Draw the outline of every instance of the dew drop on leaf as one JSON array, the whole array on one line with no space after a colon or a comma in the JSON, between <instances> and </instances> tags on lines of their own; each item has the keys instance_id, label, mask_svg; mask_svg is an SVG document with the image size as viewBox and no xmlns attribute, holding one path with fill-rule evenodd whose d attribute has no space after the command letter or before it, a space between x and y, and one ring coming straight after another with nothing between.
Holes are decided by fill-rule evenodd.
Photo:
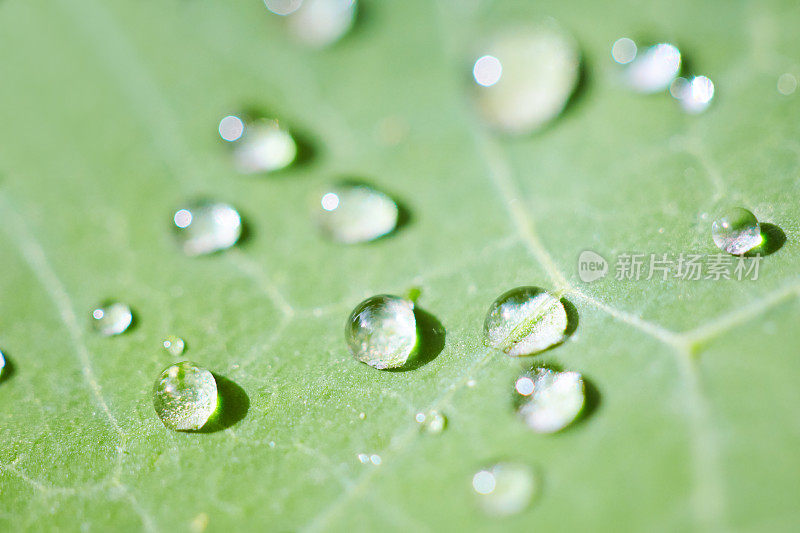
<instances>
[{"instance_id":1,"label":"dew drop on leaf","mask_svg":"<svg viewBox=\"0 0 800 533\"><path fill-rule=\"evenodd\" d=\"M498 463L490 468L477 472L472 478L472 486L482 508L488 514L502 516L512 515L520 512L529 506L538 489L538 482L531 468L525 465L512 463Z\"/></svg>"},{"instance_id":2,"label":"dew drop on leaf","mask_svg":"<svg viewBox=\"0 0 800 533\"><path fill-rule=\"evenodd\" d=\"M681 53L677 47L668 43L659 43L648 48L636 56L626 67L625 78L628 85L634 90L641 93L655 93L668 89L680 71L681 63Z\"/></svg>"},{"instance_id":3,"label":"dew drop on leaf","mask_svg":"<svg viewBox=\"0 0 800 533\"><path fill-rule=\"evenodd\" d=\"M518 413L530 428L539 433L551 433L559 431L569 425L579 414L584 406L585 396L584 382L580 374L576 372L561 372L545 368L538 368L530 374L519 377L514 384L517 397Z\"/></svg>"},{"instance_id":4,"label":"dew drop on leaf","mask_svg":"<svg viewBox=\"0 0 800 533\"><path fill-rule=\"evenodd\" d=\"M442 433L446 427L447 423L446 417L443 414L436 410L431 410L426 413L420 412L416 414L415 419L420 425L423 432L432 435L437 435Z\"/></svg>"},{"instance_id":5,"label":"dew drop on leaf","mask_svg":"<svg viewBox=\"0 0 800 533\"><path fill-rule=\"evenodd\" d=\"M309 46L321 48L332 44L344 36L352 27L357 10L357 4L355 0L304 0L298 9L297 9L287 17L287 22L289 33L299 41Z\"/></svg>"},{"instance_id":6,"label":"dew drop on leaf","mask_svg":"<svg viewBox=\"0 0 800 533\"><path fill-rule=\"evenodd\" d=\"M778 78L777 85L777 89L779 93L785 96L788 96L794 93L797 88L798 84L798 80L793 74L789 73L784 73Z\"/></svg>"},{"instance_id":7,"label":"dew drop on leaf","mask_svg":"<svg viewBox=\"0 0 800 533\"><path fill-rule=\"evenodd\" d=\"M208 370L188 361L184 361L173 365L163 371L155 383L153 393L155 411L167 428L180 431L185 431L201 429L208 421L217 408L218 393L216 381L212 373Z\"/></svg>"},{"instance_id":8,"label":"dew drop on leaf","mask_svg":"<svg viewBox=\"0 0 800 533\"><path fill-rule=\"evenodd\" d=\"M232 146L234 163L238 171L245 174L258 173L265 173L279 170L289 166L296 158L298 151L297 144L293 136L286 130L282 128L277 120L266 118L249 119L242 115L227 115L221 119L218 129L221 139Z\"/></svg>"},{"instance_id":9,"label":"dew drop on leaf","mask_svg":"<svg viewBox=\"0 0 800 533\"><path fill-rule=\"evenodd\" d=\"M185 254L189 256L204 255L229 248L237 242L242 233L242 225L239 213L231 206L223 203L207 202L201 202L179 210L174 215L173 220L176 228L179 241Z\"/></svg>"},{"instance_id":10,"label":"dew drop on leaf","mask_svg":"<svg viewBox=\"0 0 800 533\"><path fill-rule=\"evenodd\" d=\"M354 309L347 321L345 332L345 339L352 354L357 360L379 369L395 368L403 366L414 351L417 343L417 331L413 303L403 298L387 295L377 295L363 301Z\"/></svg>"},{"instance_id":11,"label":"dew drop on leaf","mask_svg":"<svg viewBox=\"0 0 800 533\"><path fill-rule=\"evenodd\" d=\"M485 45L473 67L477 105L487 123L502 132L518 134L527 133L538 129L561 113L577 85L580 71L580 54L574 38L550 19L535 26L507 30Z\"/></svg>"},{"instance_id":12,"label":"dew drop on leaf","mask_svg":"<svg viewBox=\"0 0 800 533\"><path fill-rule=\"evenodd\" d=\"M397 226L399 215L399 208L395 201L385 194L365 185L357 184L343 184L328 188L319 201L317 212L318 223L323 233L333 240L349 244L371 241L392 232Z\"/></svg>"},{"instance_id":13,"label":"dew drop on leaf","mask_svg":"<svg viewBox=\"0 0 800 533\"><path fill-rule=\"evenodd\" d=\"M115 302L98 307L92 311L93 326L96 331L105 336L109 336L118 335L126 331L132 323L133 315L129 306L122 303Z\"/></svg>"},{"instance_id":14,"label":"dew drop on leaf","mask_svg":"<svg viewBox=\"0 0 800 533\"><path fill-rule=\"evenodd\" d=\"M712 223L712 237L716 246L725 252L735 255L741 255L762 243L760 224L754 214L748 210L740 207L735 207L727 210Z\"/></svg>"},{"instance_id":15,"label":"dew drop on leaf","mask_svg":"<svg viewBox=\"0 0 800 533\"><path fill-rule=\"evenodd\" d=\"M518 287L503 294L493 302L488 311L484 325L484 332L488 344L503 351L510 356L518 356L534 354L562 341L564 337L568 321L565 307L559 300L543 289L536 287Z\"/></svg>"},{"instance_id":16,"label":"dew drop on leaf","mask_svg":"<svg viewBox=\"0 0 800 533\"><path fill-rule=\"evenodd\" d=\"M165 338L162 343L163 347L169 354L174 356L178 356L182 355L185 349L185 343L183 339L174 335L170 335Z\"/></svg>"},{"instance_id":17,"label":"dew drop on leaf","mask_svg":"<svg viewBox=\"0 0 800 533\"><path fill-rule=\"evenodd\" d=\"M635 59L637 52L637 47L635 43L632 39L623 36L615 41L612 47L612 56L615 61L620 64L627 64Z\"/></svg>"}]
</instances>

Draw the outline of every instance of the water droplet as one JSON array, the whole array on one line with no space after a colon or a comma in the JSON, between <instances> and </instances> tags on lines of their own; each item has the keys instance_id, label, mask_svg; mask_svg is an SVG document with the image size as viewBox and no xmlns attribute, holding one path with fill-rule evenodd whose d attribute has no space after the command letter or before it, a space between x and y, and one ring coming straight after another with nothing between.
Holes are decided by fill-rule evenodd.
<instances>
[{"instance_id":1,"label":"water droplet","mask_svg":"<svg viewBox=\"0 0 800 533\"><path fill-rule=\"evenodd\" d=\"M762 242L760 225L754 214L746 209L739 207L734 207L726 211L712 223L712 238L717 247L724 251L733 255L742 255L758 245Z\"/></svg>"},{"instance_id":2,"label":"water droplet","mask_svg":"<svg viewBox=\"0 0 800 533\"><path fill-rule=\"evenodd\" d=\"M777 85L777 89L781 94L786 96L790 95L795 92L798 84L797 78L793 74L789 73L783 73L778 79Z\"/></svg>"},{"instance_id":3,"label":"water droplet","mask_svg":"<svg viewBox=\"0 0 800 533\"><path fill-rule=\"evenodd\" d=\"M289 32L301 42L313 47L324 47L332 44L340 39L351 29L356 15L357 5L355 0L304 0L300 6L289 16L287 21Z\"/></svg>"},{"instance_id":4,"label":"water droplet","mask_svg":"<svg viewBox=\"0 0 800 533\"><path fill-rule=\"evenodd\" d=\"M285 16L290 14L297 10L303 2L303 0L264 0L266 6L268 10L277 15Z\"/></svg>"},{"instance_id":5,"label":"water droplet","mask_svg":"<svg viewBox=\"0 0 800 533\"><path fill-rule=\"evenodd\" d=\"M0 377L2 377L3 371L5 369L6 363L5 357L1 351L0 352Z\"/></svg>"},{"instance_id":6,"label":"water droplet","mask_svg":"<svg viewBox=\"0 0 800 533\"><path fill-rule=\"evenodd\" d=\"M365 420L366 418L366 413L362 412L360 412L358 416L360 420Z\"/></svg>"},{"instance_id":7,"label":"water droplet","mask_svg":"<svg viewBox=\"0 0 800 533\"><path fill-rule=\"evenodd\" d=\"M174 221L182 248L186 255L193 256L207 254L226 249L234 245L239 239L242 229L240 214L231 206L223 203L201 202L177 211L174 216Z\"/></svg>"},{"instance_id":8,"label":"water droplet","mask_svg":"<svg viewBox=\"0 0 800 533\"><path fill-rule=\"evenodd\" d=\"M374 454L370 456L370 462L376 466L381 464L382 460L380 456L375 454Z\"/></svg>"},{"instance_id":9,"label":"water droplet","mask_svg":"<svg viewBox=\"0 0 800 533\"><path fill-rule=\"evenodd\" d=\"M629 38L623 37L615 41L612 47L612 58L618 63L623 64L627 64L635 59L637 52L637 47L634 41Z\"/></svg>"},{"instance_id":10,"label":"water droplet","mask_svg":"<svg viewBox=\"0 0 800 533\"><path fill-rule=\"evenodd\" d=\"M346 341L351 352L356 359L378 369L396 368L403 365L414 351L417 343L416 321L413 308L413 303L400 297L387 295L378 295L364 300L354 309L347 321L345 332Z\"/></svg>"},{"instance_id":11,"label":"water droplet","mask_svg":"<svg viewBox=\"0 0 800 533\"><path fill-rule=\"evenodd\" d=\"M575 39L553 21L547 21L533 27L506 31L489 43L473 66L473 76L477 85L477 103L485 120L500 131L511 133L526 133L537 129L560 114L576 87L579 77L580 55Z\"/></svg>"},{"instance_id":12,"label":"water droplet","mask_svg":"<svg viewBox=\"0 0 800 533\"><path fill-rule=\"evenodd\" d=\"M111 303L98 307L92 311L93 325L95 330L105 336L119 335L127 330L131 324L133 319L132 311L128 305L121 303Z\"/></svg>"},{"instance_id":13,"label":"water droplet","mask_svg":"<svg viewBox=\"0 0 800 533\"><path fill-rule=\"evenodd\" d=\"M208 421L217 408L218 393L215 378L211 372L191 362L185 361L173 365L164 370L156 381L154 387L154 408L159 417L167 428L181 431L196 430L202 428Z\"/></svg>"},{"instance_id":14,"label":"water droplet","mask_svg":"<svg viewBox=\"0 0 800 533\"><path fill-rule=\"evenodd\" d=\"M629 86L637 92L646 93L654 93L667 89L680 71L681 61L681 53L677 47L668 43L660 43L646 49L643 53L638 55L629 64L626 70L626 80Z\"/></svg>"},{"instance_id":15,"label":"water droplet","mask_svg":"<svg viewBox=\"0 0 800 533\"><path fill-rule=\"evenodd\" d=\"M296 141L288 131L282 128L277 120L266 118L247 118L243 116L229 115L221 119L218 130L221 138L233 146L233 159L238 170L243 173L273 172L285 168L295 160L298 150Z\"/></svg>"},{"instance_id":16,"label":"water droplet","mask_svg":"<svg viewBox=\"0 0 800 533\"><path fill-rule=\"evenodd\" d=\"M359 453L357 456L359 460L362 464L365 464L369 462L369 455L363 453Z\"/></svg>"},{"instance_id":17,"label":"water droplet","mask_svg":"<svg viewBox=\"0 0 800 533\"><path fill-rule=\"evenodd\" d=\"M484 331L488 344L502 350L510 356L517 356L534 354L562 341L564 337L568 321L565 308L559 300L543 289L536 287L518 287L503 294L493 302L488 311L484 325Z\"/></svg>"},{"instance_id":18,"label":"water droplet","mask_svg":"<svg viewBox=\"0 0 800 533\"><path fill-rule=\"evenodd\" d=\"M343 184L329 188L322 196L318 213L318 222L323 232L335 241L349 244L370 241L390 233L396 228L399 216L399 209L396 203L387 195L365 185L357 184Z\"/></svg>"},{"instance_id":19,"label":"water droplet","mask_svg":"<svg viewBox=\"0 0 800 533\"><path fill-rule=\"evenodd\" d=\"M520 377L515 383L515 389L518 396L518 412L530 428L539 433L551 433L556 432L564 428L574 420L582 410L585 398L584 383L580 374L576 372L559 372L544 368L538 368L531 374Z\"/></svg>"},{"instance_id":20,"label":"water droplet","mask_svg":"<svg viewBox=\"0 0 800 533\"><path fill-rule=\"evenodd\" d=\"M170 354L174 356L179 356L183 354L185 347L185 343L183 339L174 335L170 335L164 339L162 344L165 350Z\"/></svg>"},{"instance_id":21,"label":"water droplet","mask_svg":"<svg viewBox=\"0 0 800 533\"><path fill-rule=\"evenodd\" d=\"M537 481L532 470L525 465L510 463L499 463L489 469L477 472L473 477L472 482L473 488L478 496L482 508L489 514L503 516L511 515L521 512L529 505L537 491Z\"/></svg>"},{"instance_id":22,"label":"water droplet","mask_svg":"<svg viewBox=\"0 0 800 533\"><path fill-rule=\"evenodd\" d=\"M421 426L422 431L428 434L437 435L443 432L447 424L447 421L445 416L436 410L430 410L427 414L421 412L416 414L415 419Z\"/></svg>"},{"instance_id":23,"label":"water droplet","mask_svg":"<svg viewBox=\"0 0 800 533\"><path fill-rule=\"evenodd\" d=\"M696 76L689 79L681 78L677 78L670 84L670 94L679 101L684 110L689 113L696 114L705 110L710 104L714 96L714 84L710 79L704 76Z\"/></svg>"}]
</instances>

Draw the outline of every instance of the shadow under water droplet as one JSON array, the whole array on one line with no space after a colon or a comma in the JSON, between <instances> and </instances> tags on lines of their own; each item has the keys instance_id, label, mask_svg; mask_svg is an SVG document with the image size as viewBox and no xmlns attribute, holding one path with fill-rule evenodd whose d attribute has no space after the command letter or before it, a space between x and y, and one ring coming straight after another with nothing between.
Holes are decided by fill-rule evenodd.
<instances>
[{"instance_id":1,"label":"shadow under water droplet","mask_svg":"<svg viewBox=\"0 0 800 533\"><path fill-rule=\"evenodd\" d=\"M437 318L431 314L415 306L414 313L417 325L418 343L416 350L402 367L391 369L388 371L397 372L402 372L416 369L434 360L444 348L446 335L445 328Z\"/></svg>"},{"instance_id":2,"label":"shadow under water droplet","mask_svg":"<svg viewBox=\"0 0 800 533\"><path fill-rule=\"evenodd\" d=\"M752 249L745 254L746 257L753 257L757 255L766 256L773 254L782 248L786 241L786 234L777 226L770 223L760 223L762 240L760 245Z\"/></svg>"},{"instance_id":3,"label":"shadow under water droplet","mask_svg":"<svg viewBox=\"0 0 800 533\"><path fill-rule=\"evenodd\" d=\"M2 373L0 373L0 383L3 383L7 381L12 378L16 371L15 366L12 360L8 355L7 352L3 351L3 356L5 360L5 365L2 369Z\"/></svg>"},{"instance_id":4,"label":"shadow under water droplet","mask_svg":"<svg viewBox=\"0 0 800 533\"><path fill-rule=\"evenodd\" d=\"M250 402L248 395L239 385L223 376L213 373L218 389L218 404L217 409L210 419L201 429L188 432L193 433L211 433L221 431L234 425L243 419L249 410Z\"/></svg>"},{"instance_id":5,"label":"shadow under water droplet","mask_svg":"<svg viewBox=\"0 0 800 533\"><path fill-rule=\"evenodd\" d=\"M567 326L564 335L564 340L572 336L577 329L579 324L579 315L576 307L566 298L562 298L560 301L564 307L567 317Z\"/></svg>"}]
</instances>

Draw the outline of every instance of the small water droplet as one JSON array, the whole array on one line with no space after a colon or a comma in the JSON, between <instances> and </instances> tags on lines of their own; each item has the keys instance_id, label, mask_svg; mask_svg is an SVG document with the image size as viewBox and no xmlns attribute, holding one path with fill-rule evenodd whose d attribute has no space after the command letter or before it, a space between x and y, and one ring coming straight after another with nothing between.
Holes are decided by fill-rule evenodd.
<instances>
[{"instance_id":1,"label":"small water droplet","mask_svg":"<svg viewBox=\"0 0 800 533\"><path fill-rule=\"evenodd\" d=\"M165 350L170 354L174 356L180 356L184 351L185 347L185 343L183 339L174 335L170 335L164 339L162 344Z\"/></svg>"},{"instance_id":2,"label":"small water droplet","mask_svg":"<svg viewBox=\"0 0 800 533\"><path fill-rule=\"evenodd\" d=\"M121 303L111 303L98 307L92 311L93 325L95 330L105 336L119 335L127 330L131 324L133 319L132 311L128 305Z\"/></svg>"},{"instance_id":3,"label":"small water droplet","mask_svg":"<svg viewBox=\"0 0 800 533\"><path fill-rule=\"evenodd\" d=\"M536 287L518 287L503 294L495 300L488 310L484 325L485 338L490 345L503 351L510 356L517 356L534 354L562 341L564 337L568 321L565 307L559 300L543 289Z\"/></svg>"},{"instance_id":4,"label":"small water droplet","mask_svg":"<svg viewBox=\"0 0 800 533\"><path fill-rule=\"evenodd\" d=\"M276 444L275 441L270 441L269 440L268 445L270 448L275 448Z\"/></svg>"},{"instance_id":5,"label":"small water droplet","mask_svg":"<svg viewBox=\"0 0 800 533\"><path fill-rule=\"evenodd\" d=\"M612 47L612 58L618 63L623 64L627 64L635 59L637 52L637 47L634 41L629 38L623 37L615 41Z\"/></svg>"},{"instance_id":6,"label":"small water droplet","mask_svg":"<svg viewBox=\"0 0 800 533\"><path fill-rule=\"evenodd\" d=\"M668 43L660 43L648 48L629 63L626 70L626 81L633 90L643 93L655 93L667 89L680 71L681 61L681 53L677 47Z\"/></svg>"},{"instance_id":7,"label":"small water droplet","mask_svg":"<svg viewBox=\"0 0 800 533\"><path fill-rule=\"evenodd\" d=\"M415 419L421 426L422 431L428 434L437 435L443 432L447 424L446 416L436 410L430 410L427 414L421 412L416 414Z\"/></svg>"},{"instance_id":8,"label":"small water droplet","mask_svg":"<svg viewBox=\"0 0 800 533\"><path fill-rule=\"evenodd\" d=\"M262 117L254 118L236 115L227 115L221 119L218 130L221 138L233 147L233 159L238 170L243 173L253 173L277 171L290 165L296 158L298 151L296 141L288 131L282 128L277 120Z\"/></svg>"},{"instance_id":9,"label":"small water droplet","mask_svg":"<svg viewBox=\"0 0 800 533\"><path fill-rule=\"evenodd\" d=\"M690 79L682 78L677 78L670 84L670 94L679 101L683 109L688 113L695 114L702 112L709 106L714 96L714 84L710 79L704 76L695 76Z\"/></svg>"},{"instance_id":10,"label":"small water droplet","mask_svg":"<svg viewBox=\"0 0 800 533\"><path fill-rule=\"evenodd\" d=\"M797 88L798 84L798 80L793 74L789 73L784 73L778 78L777 85L777 90L783 95L787 96L793 94Z\"/></svg>"},{"instance_id":11,"label":"small water droplet","mask_svg":"<svg viewBox=\"0 0 800 533\"><path fill-rule=\"evenodd\" d=\"M573 37L553 21L549 20L533 27L512 29L505 31L486 46L473 66L473 76L476 83L477 103L484 118L490 125L503 132L522 134L538 129L561 113L573 92L579 79L580 56L578 48Z\"/></svg>"},{"instance_id":12,"label":"small water droplet","mask_svg":"<svg viewBox=\"0 0 800 533\"><path fill-rule=\"evenodd\" d=\"M381 464L382 460L380 456L375 454L374 454L370 456L370 462L376 466Z\"/></svg>"},{"instance_id":13,"label":"small water droplet","mask_svg":"<svg viewBox=\"0 0 800 533\"><path fill-rule=\"evenodd\" d=\"M177 233L184 253L189 256L203 255L226 249L234 245L241 235L242 225L239 213L231 206L223 203L201 202L179 210L174 214L174 223L177 229Z\"/></svg>"},{"instance_id":14,"label":"small water droplet","mask_svg":"<svg viewBox=\"0 0 800 533\"><path fill-rule=\"evenodd\" d=\"M353 356L358 360L379 369L396 368L402 366L414 351L417 343L416 321L412 302L396 296L386 295L377 295L363 301L354 309L347 321L345 332L346 341Z\"/></svg>"},{"instance_id":15,"label":"small water droplet","mask_svg":"<svg viewBox=\"0 0 800 533\"><path fill-rule=\"evenodd\" d=\"M304 0L300 6L288 18L287 23L289 31L297 40L310 46L319 48L331 45L345 35L352 27L357 11L357 4L355 0Z\"/></svg>"},{"instance_id":16,"label":"small water droplet","mask_svg":"<svg viewBox=\"0 0 800 533\"><path fill-rule=\"evenodd\" d=\"M360 420L365 420L366 418L366 413L362 412L360 412L358 416Z\"/></svg>"},{"instance_id":17,"label":"small water droplet","mask_svg":"<svg viewBox=\"0 0 800 533\"><path fill-rule=\"evenodd\" d=\"M469 379L466 383L466 386L470 388L474 387L475 386L477 382L473 379Z\"/></svg>"},{"instance_id":18,"label":"small water droplet","mask_svg":"<svg viewBox=\"0 0 800 533\"><path fill-rule=\"evenodd\" d=\"M515 389L518 396L518 412L530 428L539 433L551 433L559 431L571 423L581 411L585 400L584 383L580 374L576 372L560 372L544 368L537 368L532 374L521 376L515 383Z\"/></svg>"},{"instance_id":19,"label":"small water droplet","mask_svg":"<svg viewBox=\"0 0 800 533\"><path fill-rule=\"evenodd\" d=\"M712 223L712 237L716 246L722 250L733 255L741 255L762 243L760 224L754 214L746 209L739 207L734 207L726 211Z\"/></svg>"},{"instance_id":20,"label":"small water droplet","mask_svg":"<svg viewBox=\"0 0 800 533\"><path fill-rule=\"evenodd\" d=\"M538 489L538 484L533 472L530 468L524 465L511 463L499 463L488 469L479 471L473 476L472 485L483 510L489 514L503 516L516 514L528 507Z\"/></svg>"},{"instance_id":21,"label":"small water droplet","mask_svg":"<svg viewBox=\"0 0 800 533\"><path fill-rule=\"evenodd\" d=\"M156 381L154 387L154 408L159 417L167 428L180 431L196 430L202 428L208 421L217 408L218 394L216 380L211 372L189 361L185 361L173 365L165 369Z\"/></svg>"},{"instance_id":22,"label":"small water droplet","mask_svg":"<svg viewBox=\"0 0 800 533\"><path fill-rule=\"evenodd\" d=\"M357 456L359 460L362 464L365 464L369 462L369 455L363 453L359 453Z\"/></svg>"},{"instance_id":23,"label":"small water droplet","mask_svg":"<svg viewBox=\"0 0 800 533\"><path fill-rule=\"evenodd\" d=\"M370 241L390 233L396 228L399 216L399 209L396 203L387 195L365 185L357 184L343 184L330 188L322 195L317 212L318 223L324 233L335 241L349 244Z\"/></svg>"}]
</instances>

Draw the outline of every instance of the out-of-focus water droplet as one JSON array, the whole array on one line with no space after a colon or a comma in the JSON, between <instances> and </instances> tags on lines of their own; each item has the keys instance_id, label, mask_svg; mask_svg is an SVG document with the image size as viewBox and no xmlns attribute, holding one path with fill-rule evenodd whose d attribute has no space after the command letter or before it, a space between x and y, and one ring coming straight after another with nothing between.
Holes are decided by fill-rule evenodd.
<instances>
[{"instance_id":1,"label":"out-of-focus water droplet","mask_svg":"<svg viewBox=\"0 0 800 533\"><path fill-rule=\"evenodd\" d=\"M370 456L370 462L375 465L377 466L381 464L382 463L382 459L379 455L375 454L374 454Z\"/></svg>"},{"instance_id":2,"label":"out-of-focus water droplet","mask_svg":"<svg viewBox=\"0 0 800 533\"><path fill-rule=\"evenodd\" d=\"M637 47L634 41L629 38L623 37L615 41L612 47L612 57L618 64L627 64L635 59L637 52Z\"/></svg>"},{"instance_id":3,"label":"out-of-focus water droplet","mask_svg":"<svg viewBox=\"0 0 800 533\"><path fill-rule=\"evenodd\" d=\"M204 255L229 248L235 244L241 235L242 227L240 215L232 206L223 203L209 202L201 202L179 210L174 215L174 222L180 243L185 254L191 256Z\"/></svg>"},{"instance_id":4,"label":"out-of-focus water droplet","mask_svg":"<svg viewBox=\"0 0 800 533\"><path fill-rule=\"evenodd\" d=\"M504 516L516 514L527 508L538 490L538 484L532 469L525 465L510 463L499 463L488 469L479 471L473 476L472 485L475 492L484 511L493 515Z\"/></svg>"},{"instance_id":5,"label":"out-of-focus water droplet","mask_svg":"<svg viewBox=\"0 0 800 533\"><path fill-rule=\"evenodd\" d=\"M185 343L183 339L174 335L170 335L163 340L162 344L165 350L170 354L174 356L178 356L182 355L185 349Z\"/></svg>"},{"instance_id":6,"label":"out-of-focus water droplet","mask_svg":"<svg viewBox=\"0 0 800 533\"><path fill-rule=\"evenodd\" d=\"M324 47L332 44L340 39L351 29L356 15L357 5L356 0L304 0L300 6L289 16L287 21L289 32L301 42L313 47Z\"/></svg>"},{"instance_id":7,"label":"out-of-focus water droplet","mask_svg":"<svg viewBox=\"0 0 800 533\"><path fill-rule=\"evenodd\" d=\"M245 127L243 120L239 117L234 115L229 115L221 119L218 130L221 138L226 141L230 142L234 142L240 139L244 133Z\"/></svg>"},{"instance_id":8,"label":"out-of-focus water droplet","mask_svg":"<svg viewBox=\"0 0 800 533\"><path fill-rule=\"evenodd\" d=\"M484 325L484 332L488 343L512 356L530 355L542 351L563 340L567 326L568 319L563 303L543 289L536 287L518 287L503 294L493 302L488 311Z\"/></svg>"},{"instance_id":9,"label":"out-of-focus water droplet","mask_svg":"<svg viewBox=\"0 0 800 533\"><path fill-rule=\"evenodd\" d=\"M399 208L395 201L385 194L365 185L357 184L342 184L330 188L322 195L317 212L317 219L320 227L325 234L335 241L350 244L374 240L391 232L396 228L399 216Z\"/></svg>"},{"instance_id":10,"label":"out-of-focus water droplet","mask_svg":"<svg viewBox=\"0 0 800 533\"><path fill-rule=\"evenodd\" d=\"M173 365L164 370L155 382L153 393L155 411L166 427L174 430L185 431L201 429L208 421L217 408L218 394L217 386L214 376L210 371L191 362L185 361Z\"/></svg>"},{"instance_id":11,"label":"out-of-focus water droplet","mask_svg":"<svg viewBox=\"0 0 800 533\"><path fill-rule=\"evenodd\" d=\"M680 72L681 60L681 53L677 47L668 43L660 43L648 48L642 53L638 54L628 65L626 69L626 80L628 85L637 92L646 93L653 93L666 90Z\"/></svg>"},{"instance_id":12,"label":"out-of-focus water droplet","mask_svg":"<svg viewBox=\"0 0 800 533\"><path fill-rule=\"evenodd\" d=\"M580 54L574 38L552 21L548 20L534 27L507 30L486 45L473 67L473 75L477 86L477 104L485 120L493 127L504 132L518 134L530 132L539 128L562 112L577 84L580 71Z\"/></svg>"},{"instance_id":13,"label":"out-of-focus water droplet","mask_svg":"<svg viewBox=\"0 0 800 533\"><path fill-rule=\"evenodd\" d=\"M560 372L544 368L537 368L532 374L521 376L515 383L515 389L518 396L518 412L529 427L539 433L551 433L559 431L571 423L582 410L585 399L585 391L583 379L578 372Z\"/></svg>"},{"instance_id":14,"label":"out-of-focus water droplet","mask_svg":"<svg viewBox=\"0 0 800 533\"><path fill-rule=\"evenodd\" d=\"M126 331L132 323L133 317L132 311L128 305L121 303L111 303L98 307L92 311L93 325L95 330L105 336L109 336L118 335Z\"/></svg>"},{"instance_id":15,"label":"out-of-focus water droplet","mask_svg":"<svg viewBox=\"0 0 800 533\"><path fill-rule=\"evenodd\" d=\"M360 420L365 420L366 418L366 413L362 412L360 412L358 416Z\"/></svg>"},{"instance_id":16,"label":"out-of-focus water droplet","mask_svg":"<svg viewBox=\"0 0 800 533\"><path fill-rule=\"evenodd\" d=\"M368 454L360 453L357 456L357 457L362 464L370 463L369 462L369 456Z\"/></svg>"},{"instance_id":17,"label":"out-of-focus water droplet","mask_svg":"<svg viewBox=\"0 0 800 533\"><path fill-rule=\"evenodd\" d=\"M443 432L447 424L446 418L443 414L436 410L431 410L426 413L420 412L416 414L415 419L421 426L422 431L428 434L437 435Z\"/></svg>"},{"instance_id":18,"label":"out-of-focus water droplet","mask_svg":"<svg viewBox=\"0 0 800 533\"><path fill-rule=\"evenodd\" d=\"M266 118L247 120L229 114L220 123L220 134L223 139L231 143L233 147L233 157L236 168L241 172L246 174L271 172L283 169L291 164L297 156L298 150L296 141L290 133L281 127L278 121ZM240 133L234 118L239 119L242 129Z\"/></svg>"},{"instance_id":19,"label":"out-of-focus water droplet","mask_svg":"<svg viewBox=\"0 0 800 533\"><path fill-rule=\"evenodd\" d=\"M793 94L797 88L798 83L797 79L793 74L789 73L784 73L778 78L777 85L777 89L781 94L787 96Z\"/></svg>"},{"instance_id":20,"label":"out-of-focus water droplet","mask_svg":"<svg viewBox=\"0 0 800 533\"><path fill-rule=\"evenodd\" d=\"M735 207L727 210L712 223L712 237L716 246L725 252L735 255L741 255L761 244L762 240L760 225L754 214L748 210L740 207Z\"/></svg>"},{"instance_id":21,"label":"out-of-focus water droplet","mask_svg":"<svg viewBox=\"0 0 800 533\"><path fill-rule=\"evenodd\" d=\"M300 7L304 0L264 0L266 6L268 10L277 15L285 16L294 12Z\"/></svg>"},{"instance_id":22,"label":"out-of-focus water droplet","mask_svg":"<svg viewBox=\"0 0 800 533\"><path fill-rule=\"evenodd\" d=\"M695 76L690 79L682 78L677 78L670 84L670 94L679 101L682 107L686 112L696 114L705 110L710 104L714 96L714 84L710 79L704 76Z\"/></svg>"},{"instance_id":23,"label":"out-of-focus water droplet","mask_svg":"<svg viewBox=\"0 0 800 533\"><path fill-rule=\"evenodd\" d=\"M377 295L363 301L354 309L347 321L345 332L345 338L352 355L358 360L379 369L396 368L404 365L416 348L417 340L417 329L413 303L403 298L387 295Z\"/></svg>"}]
</instances>

